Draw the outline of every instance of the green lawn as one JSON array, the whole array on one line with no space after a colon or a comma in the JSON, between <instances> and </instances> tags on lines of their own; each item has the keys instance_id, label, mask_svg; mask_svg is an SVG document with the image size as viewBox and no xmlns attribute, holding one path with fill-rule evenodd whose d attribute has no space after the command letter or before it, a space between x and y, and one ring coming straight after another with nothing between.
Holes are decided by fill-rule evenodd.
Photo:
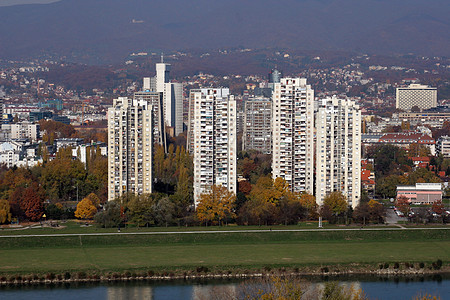
<instances>
[{"instance_id":1,"label":"green lawn","mask_svg":"<svg viewBox=\"0 0 450 300\"><path fill-rule=\"evenodd\" d=\"M0 239L0 274L60 272L71 271L100 271L149 270L192 270L200 266L205 266L226 270L230 268L261 268L267 266L277 267L288 266L296 267L316 265L349 264L353 263L374 264L385 262L428 262L440 259L447 264L450 260L450 230L424 230L404 231L359 231L337 232L289 232L197 234L145 235L87 236L53 237L13 237Z\"/></svg>"}]
</instances>

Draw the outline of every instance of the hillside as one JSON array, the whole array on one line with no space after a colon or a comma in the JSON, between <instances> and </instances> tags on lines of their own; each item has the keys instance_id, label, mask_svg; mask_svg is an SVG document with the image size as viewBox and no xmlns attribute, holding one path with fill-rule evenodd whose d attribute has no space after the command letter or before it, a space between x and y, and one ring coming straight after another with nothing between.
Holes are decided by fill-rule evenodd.
<instances>
[{"instance_id":1,"label":"hillside","mask_svg":"<svg viewBox=\"0 0 450 300\"><path fill-rule=\"evenodd\" d=\"M446 56L450 55L449 22L450 4L444 0L423 1L419 0L398 0L285 0L272 1L228 0L219 1L197 0L136 0L132 1L116 0L63 0L59 2L42 5L22 5L0 8L0 58L59 57L64 56L73 61L102 63L123 60L130 52L184 49L211 49L235 47L264 48L281 48L311 50L339 50L386 54L407 53Z\"/></svg>"}]
</instances>

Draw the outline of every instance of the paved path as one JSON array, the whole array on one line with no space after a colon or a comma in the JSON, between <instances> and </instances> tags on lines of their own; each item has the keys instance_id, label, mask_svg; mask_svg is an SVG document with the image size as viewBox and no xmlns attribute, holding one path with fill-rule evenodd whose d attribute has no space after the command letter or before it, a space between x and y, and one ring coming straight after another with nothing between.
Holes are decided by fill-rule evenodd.
<instances>
[{"instance_id":1,"label":"paved path","mask_svg":"<svg viewBox=\"0 0 450 300\"><path fill-rule=\"evenodd\" d=\"M21 237L19 238L32 237L57 237L80 236L102 236L125 235L162 235L185 234L212 234L235 233L258 233L281 232L322 232L355 231L388 231L411 230L450 230L450 227L416 228L397 227L393 228L353 228L331 229L277 229L273 230L269 229L253 230L219 230L189 231L145 232L124 232L102 233L84 233L62 234L46 234L24 235L0 235L0 238L14 238Z\"/></svg>"}]
</instances>

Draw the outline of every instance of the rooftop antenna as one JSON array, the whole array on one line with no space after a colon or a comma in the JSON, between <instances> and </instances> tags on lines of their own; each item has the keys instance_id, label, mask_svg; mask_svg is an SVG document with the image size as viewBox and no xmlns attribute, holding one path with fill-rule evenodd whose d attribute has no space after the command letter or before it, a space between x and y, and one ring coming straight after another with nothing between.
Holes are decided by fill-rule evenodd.
<instances>
[{"instance_id":1,"label":"rooftop antenna","mask_svg":"<svg viewBox=\"0 0 450 300\"><path fill-rule=\"evenodd\" d=\"M161 56L161 63L165 62L163 61L164 57L164 53L162 51Z\"/></svg>"}]
</instances>

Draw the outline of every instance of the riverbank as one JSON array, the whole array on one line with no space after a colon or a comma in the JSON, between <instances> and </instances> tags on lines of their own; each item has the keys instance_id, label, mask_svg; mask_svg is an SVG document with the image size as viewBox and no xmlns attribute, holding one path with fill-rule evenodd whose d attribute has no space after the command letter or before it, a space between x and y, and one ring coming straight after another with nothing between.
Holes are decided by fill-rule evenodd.
<instances>
[{"instance_id":1,"label":"riverbank","mask_svg":"<svg viewBox=\"0 0 450 300\"><path fill-rule=\"evenodd\" d=\"M281 268L273 270L267 267L262 270L247 270L237 269L232 271L218 270L219 269L211 270L205 267L194 270L177 270L173 272L163 272L159 273L154 271L140 272L133 272L127 271L122 273L116 272L112 272L101 274L97 272L92 273L78 272L74 273L66 272L62 274L49 273L45 274L12 275L8 277L4 276L0 276L0 286L45 285L80 283L134 282L145 281L151 282L168 281L173 281L214 280L251 279L273 277L287 278L292 277L298 278L299 277L312 279L317 278L350 278L354 276L366 276L372 278L378 278L379 280L397 278L426 278L439 279L435 276L439 276L450 277L450 266L444 266L438 269L434 269L431 265L416 269L412 266L408 264L386 269L377 269L370 265L352 265L326 266L313 268L309 267L305 268Z\"/></svg>"}]
</instances>

